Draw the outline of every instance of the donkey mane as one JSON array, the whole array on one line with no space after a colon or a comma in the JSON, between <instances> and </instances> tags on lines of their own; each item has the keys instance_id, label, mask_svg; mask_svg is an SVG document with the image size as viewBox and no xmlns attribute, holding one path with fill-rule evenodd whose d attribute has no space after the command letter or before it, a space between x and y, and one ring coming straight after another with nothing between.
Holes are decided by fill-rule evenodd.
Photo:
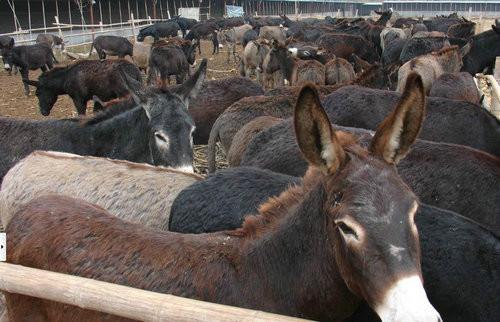
<instances>
[{"instance_id":1,"label":"donkey mane","mask_svg":"<svg viewBox=\"0 0 500 322\"><path fill-rule=\"evenodd\" d=\"M436 52L433 52L432 55L437 56L442 56L447 54L453 51L455 51L459 49L460 48L456 45L452 45L452 46L445 47Z\"/></svg>"},{"instance_id":2,"label":"donkey mane","mask_svg":"<svg viewBox=\"0 0 500 322\"><path fill-rule=\"evenodd\" d=\"M39 81L43 81L53 77L57 77L60 73L65 73L68 69L68 68L72 66L72 64L68 64L70 65L62 65L56 66L50 70L42 73L39 77Z\"/></svg>"},{"instance_id":3,"label":"donkey mane","mask_svg":"<svg viewBox=\"0 0 500 322\"><path fill-rule=\"evenodd\" d=\"M246 216L241 228L227 233L233 236L245 238L256 239L267 232L277 230L281 222L286 216L290 208L300 202L305 194L313 189L316 184L320 181L323 176L322 171L314 167L310 167L304 176L301 184L292 185L278 196L269 198L267 201L260 205L257 214ZM356 138L352 134L341 131L335 131L336 135L342 147L348 151L351 151L357 154L363 154L365 150L360 147Z\"/></svg>"}]
</instances>

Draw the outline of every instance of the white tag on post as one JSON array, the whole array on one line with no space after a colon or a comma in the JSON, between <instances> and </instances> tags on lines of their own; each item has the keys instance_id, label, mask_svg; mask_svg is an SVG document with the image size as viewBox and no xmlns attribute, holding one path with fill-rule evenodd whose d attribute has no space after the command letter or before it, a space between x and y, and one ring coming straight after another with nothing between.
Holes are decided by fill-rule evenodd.
<instances>
[{"instance_id":1,"label":"white tag on post","mask_svg":"<svg viewBox=\"0 0 500 322\"><path fill-rule=\"evenodd\" d=\"M6 242L6 233L0 233L0 262L5 261L6 261L6 249L7 245Z\"/></svg>"}]
</instances>

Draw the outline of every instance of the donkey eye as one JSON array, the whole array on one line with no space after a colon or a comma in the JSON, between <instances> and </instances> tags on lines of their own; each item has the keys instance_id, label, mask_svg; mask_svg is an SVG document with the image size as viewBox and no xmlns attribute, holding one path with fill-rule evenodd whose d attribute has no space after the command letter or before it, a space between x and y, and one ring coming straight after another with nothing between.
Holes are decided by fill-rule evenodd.
<instances>
[{"instance_id":1,"label":"donkey eye","mask_svg":"<svg viewBox=\"0 0 500 322\"><path fill-rule=\"evenodd\" d=\"M338 222L337 225L342 233L345 235L349 235L354 237L354 238L358 239L358 235L357 234L353 229L343 222Z\"/></svg>"},{"instance_id":2,"label":"donkey eye","mask_svg":"<svg viewBox=\"0 0 500 322\"><path fill-rule=\"evenodd\" d=\"M167 142L167 140L163 135L159 133L155 133L155 138L161 141L166 142Z\"/></svg>"}]
</instances>

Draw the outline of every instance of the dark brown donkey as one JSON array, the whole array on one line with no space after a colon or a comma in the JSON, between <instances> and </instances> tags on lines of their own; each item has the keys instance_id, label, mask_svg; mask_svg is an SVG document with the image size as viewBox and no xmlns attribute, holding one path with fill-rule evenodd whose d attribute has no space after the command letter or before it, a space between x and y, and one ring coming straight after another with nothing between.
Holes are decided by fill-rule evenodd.
<instances>
[{"instance_id":1,"label":"dark brown donkey","mask_svg":"<svg viewBox=\"0 0 500 322\"><path fill-rule=\"evenodd\" d=\"M122 221L96 206L67 197L57 196L43 197L28 204L16 214L7 227L8 241L8 262L91 278L149 290L219 303L320 320L342 320L351 315L363 298L384 321L441 321L440 316L428 301L422 282L419 238L414 218L417 208L417 198L398 176L394 165L406 154L418 135L424 114L425 98L420 76L409 76L407 89L394 112L382 123L373 140L369 152L356 144L352 136L333 131L313 85L306 85L300 93L295 110L295 130L299 145L310 166L301 186L294 186L261 206L258 215L248 217L241 228L233 231L196 235L160 232ZM10 318L14 321L25 319L59 321L93 321L105 319L100 313L8 293L6 299Z\"/></svg>"}]
</instances>

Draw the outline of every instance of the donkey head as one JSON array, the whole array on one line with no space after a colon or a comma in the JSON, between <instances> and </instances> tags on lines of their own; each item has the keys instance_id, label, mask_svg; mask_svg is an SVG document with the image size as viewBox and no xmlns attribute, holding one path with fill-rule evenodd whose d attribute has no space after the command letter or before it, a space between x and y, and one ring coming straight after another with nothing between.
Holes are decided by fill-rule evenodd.
<instances>
[{"instance_id":1,"label":"donkey head","mask_svg":"<svg viewBox=\"0 0 500 322\"><path fill-rule=\"evenodd\" d=\"M383 321L441 321L440 316L429 302L423 287L420 263L420 251L418 233L414 219L418 206L418 199L398 175L395 166L408 152L411 145L416 139L423 121L425 106L425 96L421 77L412 73L408 78L404 94L396 108L383 122L373 138L369 150L361 148L350 135L338 132L333 129L321 104L318 94L312 85L306 85L300 92L295 111L295 130L299 147L311 166L304 180L314 177L315 187L320 190L322 207L327 239L325 252L331 252L343 280L350 291L365 300L376 311Z\"/></svg>"},{"instance_id":2,"label":"donkey head","mask_svg":"<svg viewBox=\"0 0 500 322\"><path fill-rule=\"evenodd\" d=\"M152 162L156 165L161 165L179 169L186 171L193 172L192 161L193 163L193 140L192 135L195 129L195 124L188 112L189 101L197 96L202 86L206 73L207 61L205 58L200 65L196 73L192 76L184 83L171 92L165 88L152 90L143 88L141 84L122 72L122 77L126 86L129 90L135 102L143 108L149 121L149 146L152 158Z\"/></svg>"}]
</instances>

